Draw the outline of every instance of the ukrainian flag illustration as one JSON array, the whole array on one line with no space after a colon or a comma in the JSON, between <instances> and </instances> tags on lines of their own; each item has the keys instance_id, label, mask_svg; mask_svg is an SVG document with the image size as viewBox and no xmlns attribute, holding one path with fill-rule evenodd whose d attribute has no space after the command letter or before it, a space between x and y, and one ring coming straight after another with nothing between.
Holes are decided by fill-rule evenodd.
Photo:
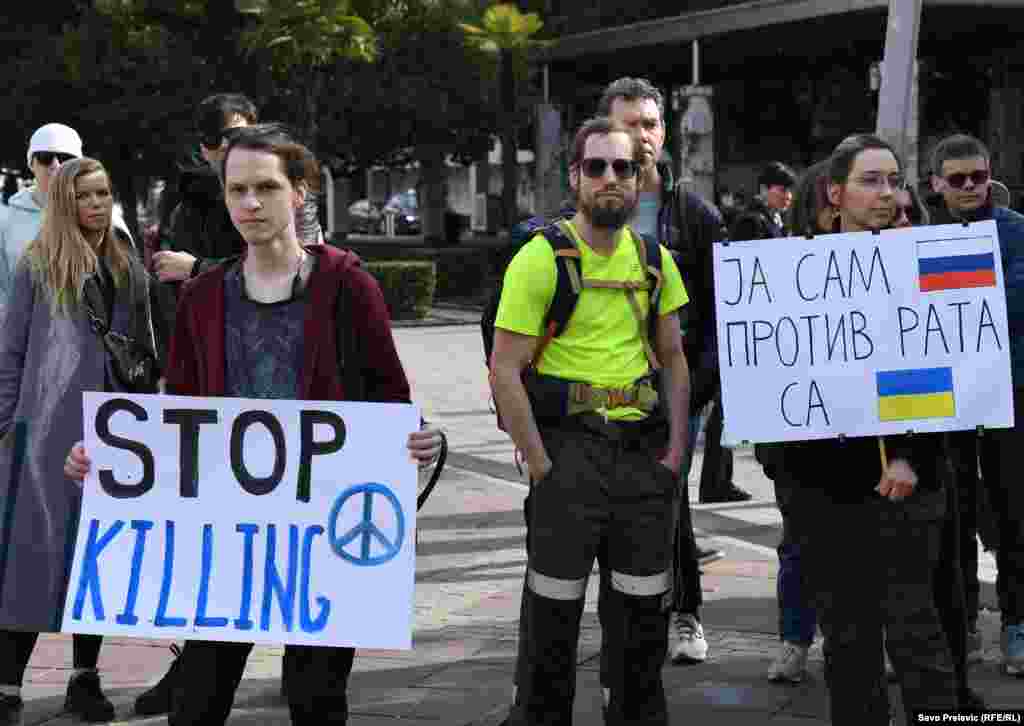
<instances>
[{"instance_id":1,"label":"ukrainian flag illustration","mask_svg":"<svg viewBox=\"0 0 1024 726\"><path fill-rule=\"evenodd\" d=\"M931 418L953 417L955 413L953 374L951 367L881 371L876 373L880 420L884 422Z\"/></svg>"},{"instance_id":2,"label":"ukrainian flag illustration","mask_svg":"<svg viewBox=\"0 0 1024 726\"><path fill-rule=\"evenodd\" d=\"M983 287L994 287L996 283L995 262L992 237L978 237L918 242L919 279L921 292L928 292Z\"/></svg>"}]
</instances>

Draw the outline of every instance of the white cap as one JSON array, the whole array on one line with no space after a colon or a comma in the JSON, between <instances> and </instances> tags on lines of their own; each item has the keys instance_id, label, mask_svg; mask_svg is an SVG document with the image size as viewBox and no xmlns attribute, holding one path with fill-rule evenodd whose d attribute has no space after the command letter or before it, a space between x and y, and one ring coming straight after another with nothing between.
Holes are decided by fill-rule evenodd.
<instances>
[{"instance_id":1,"label":"white cap","mask_svg":"<svg viewBox=\"0 0 1024 726\"><path fill-rule=\"evenodd\" d=\"M50 123L39 128L31 135L27 157L30 167L32 160L32 155L37 152L45 152L45 151L69 154L75 157L82 157L82 140L78 133L70 127L59 123Z\"/></svg>"}]
</instances>

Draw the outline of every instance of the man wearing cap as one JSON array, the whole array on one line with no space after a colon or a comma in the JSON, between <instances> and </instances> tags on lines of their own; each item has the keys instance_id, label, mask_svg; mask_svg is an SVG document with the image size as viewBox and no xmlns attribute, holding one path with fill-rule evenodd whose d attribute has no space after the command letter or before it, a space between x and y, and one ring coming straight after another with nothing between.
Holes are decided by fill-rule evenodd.
<instances>
[{"instance_id":1,"label":"man wearing cap","mask_svg":"<svg viewBox=\"0 0 1024 726\"><path fill-rule=\"evenodd\" d=\"M42 212L46 205L50 181L64 161L83 156L83 144L80 136L73 128L59 123L49 123L37 129L31 136L27 156L28 165L34 176L34 184L12 196L6 207L0 207L0 308L5 307L18 260L26 247L38 234L42 220ZM114 224L132 238L123 220L115 213Z\"/></svg>"}]
</instances>

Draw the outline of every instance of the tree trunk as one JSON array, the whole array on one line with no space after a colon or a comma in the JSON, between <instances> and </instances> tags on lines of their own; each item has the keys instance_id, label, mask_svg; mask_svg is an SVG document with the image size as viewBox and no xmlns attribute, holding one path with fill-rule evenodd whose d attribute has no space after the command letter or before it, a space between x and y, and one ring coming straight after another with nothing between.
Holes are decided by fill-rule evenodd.
<instances>
[{"instance_id":1,"label":"tree trunk","mask_svg":"<svg viewBox=\"0 0 1024 726\"><path fill-rule=\"evenodd\" d=\"M502 150L502 173L503 225L507 231L518 222L518 152L517 141L516 92L515 71L513 63L507 53L502 53L500 69L502 106L503 106L501 142Z\"/></svg>"},{"instance_id":2,"label":"tree trunk","mask_svg":"<svg viewBox=\"0 0 1024 726\"><path fill-rule=\"evenodd\" d=\"M447 193L444 172L444 150L442 146L424 145L417 149L421 172L418 188L419 206L422 223L422 231L427 244L439 245L445 243L444 215L447 204Z\"/></svg>"}]
</instances>

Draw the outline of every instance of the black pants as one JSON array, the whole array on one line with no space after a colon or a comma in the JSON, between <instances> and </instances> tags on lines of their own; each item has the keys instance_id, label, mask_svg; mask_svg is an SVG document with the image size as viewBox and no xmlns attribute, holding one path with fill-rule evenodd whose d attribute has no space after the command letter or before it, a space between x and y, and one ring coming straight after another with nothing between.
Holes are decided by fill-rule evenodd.
<instances>
[{"instance_id":1,"label":"black pants","mask_svg":"<svg viewBox=\"0 0 1024 726\"><path fill-rule=\"evenodd\" d=\"M575 692L578 637L587 579L596 557L608 579L600 616L603 634L602 648L609 654L606 686L612 695L607 711L607 724L663 726L667 723L666 701L660 672L667 652L667 596L671 577L672 501L678 485L676 476L656 462L650 446L618 440L598 432L575 429L543 432L545 445L554 465L552 471L533 487L530 498L529 557L517 676L519 692L510 723L522 726L570 726Z\"/></svg>"},{"instance_id":2,"label":"black pants","mask_svg":"<svg viewBox=\"0 0 1024 726\"><path fill-rule=\"evenodd\" d=\"M900 681L908 724L913 710L957 708L958 690L949 646L935 602L934 575L938 562L946 500L946 492L920 490L903 502L891 502L873 494L860 502L838 502L815 482L798 482L789 501L793 535L801 550L806 582L817 608L830 652L829 688L833 726L888 726L890 715L882 646L884 630L887 650Z\"/></svg>"},{"instance_id":3,"label":"black pants","mask_svg":"<svg viewBox=\"0 0 1024 726\"><path fill-rule=\"evenodd\" d=\"M168 721L169 726L222 726L230 715L236 691L241 680L252 644L189 640L181 654L183 676L175 685ZM283 666L288 678L287 696L292 723L301 726L320 724L344 726L348 717L347 686L353 663L354 649L330 647L286 646Z\"/></svg>"},{"instance_id":4,"label":"black pants","mask_svg":"<svg viewBox=\"0 0 1024 726\"><path fill-rule=\"evenodd\" d=\"M711 412L707 421L705 433L704 456L699 487L699 497L702 502L714 498L717 493L729 488L733 482L733 449L721 446L721 439L723 428L723 411L720 391L713 400Z\"/></svg>"},{"instance_id":5,"label":"black pants","mask_svg":"<svg viewBox=\"0 0 1024 726\"><path fill-rule=\"evenodd\" d=\"M0 684L22 686L25 672L40 633L24 631L0 630L0 664ZM77 634L73 635L73 667L77 669L96 668L103 637L98 635Z\"/></svg>"},{"instance_id":6,"label":"black pants","mask_svg":"<svg viewBox=\"0 0 1024 726\"><path fill-rule=\"evenodd\" d=\"M933 583L933 597L949 646L959 694L965 695L968 687L967 646L966 638L969 616L965 598L964 569L961 562L962 532L962 521L959 510L961 498L955 479L951 475L944 487L946 499L946 516L942 521L938 556ZM977 565L977 548L975 544L972 549L974 554L975 570ZM978 617L975 609L974 618Z\"/></svg>"},{"instance_id":7,"label":"black pants","mask_svg":"<svg viewBox=\"0 0 1024 726\"><path fill-rule=\"evenodd\" d=\"M1024 417L1018 415L1013 429L986 429L982 442L981 459L983 463L983 479L996 529L997 591L1003 626L1024 623L1024 488L1019 480L1024 466ZM1024 385L1014 389L1014 411L1024 411Z\"/></svg>"}]
</instances>

